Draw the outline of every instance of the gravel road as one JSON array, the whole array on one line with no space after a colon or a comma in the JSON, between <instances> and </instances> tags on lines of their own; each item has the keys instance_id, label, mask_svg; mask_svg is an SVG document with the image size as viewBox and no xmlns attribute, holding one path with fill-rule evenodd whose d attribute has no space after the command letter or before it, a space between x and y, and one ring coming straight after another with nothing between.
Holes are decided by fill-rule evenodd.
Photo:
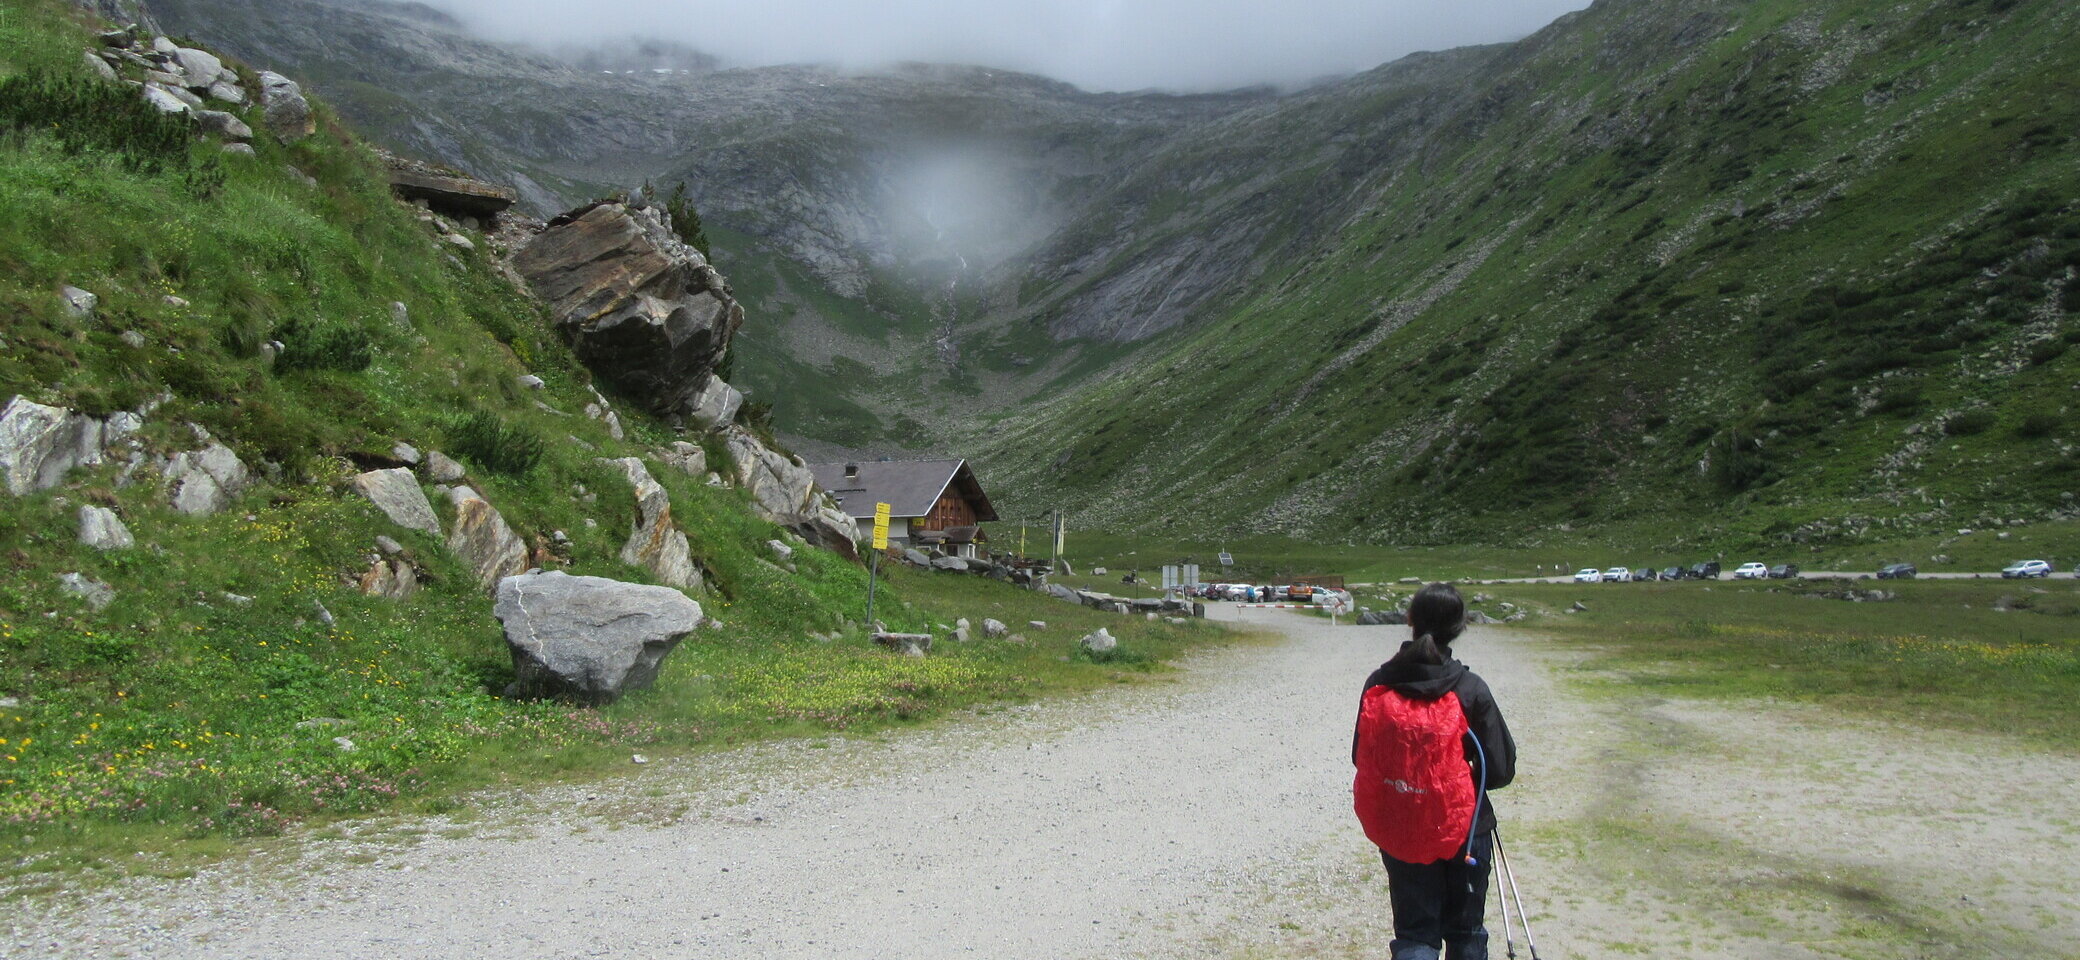
<instances>
[{"instance_id":1,"label":"gravel road","mask_svg":"<svg viewBox=\"0 0 2080 960\"><path fill-rule=\"evenodd\" d=\"M1348 811L1348 738L1359 682L1403 634L1253 610L1251 620L1280 628L1282 641L1238 644L1191 659L1174 677L873 737L775 743L645 768L614 782L482 798L476 818L373 821L175 881L137 881L86 895L10 905L0 952L19 957L833 958L1379 957L1389 936L1381 872ZM2071 757L2005 757L2011 747L1937 736L1916 752L1897 750L1899 730L1845 723L1806 708L1769 710L1581 696L1554 682L1578 661L1525 633L1475 628L1457 647L1494 686L1524 753L1518 786L1497 796L1544 956L1581 957L1627 952L1686 957L1947 957L1994 945L1993 956L2066 956L2080 925L2080 852L2069 802L2080 764ZM1990 757L2003 772L1961 803L1956 787L1982 775Z\"/></svg>"}]
</instances>

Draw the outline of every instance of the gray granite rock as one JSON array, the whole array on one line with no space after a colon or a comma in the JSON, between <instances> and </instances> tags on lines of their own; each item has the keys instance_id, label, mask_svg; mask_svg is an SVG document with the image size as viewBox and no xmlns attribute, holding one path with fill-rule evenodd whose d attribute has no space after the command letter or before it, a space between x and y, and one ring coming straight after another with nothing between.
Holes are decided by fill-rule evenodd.
<instances>
[{"instance_id":1,"label":"gray granite rock","mask_svg":"<svg viewBox=\"0 0 2080 960\"><path fill-rule=\"evenodd\" d=\"M494 613L502 624L515 669L515 681L505 690L508 696L531 698L564 698L592 704L607 703L630 691L651 686L665 657L703 621L700 605L671 588L549 572L507 577L497 585Z\"/></svg>"},{"instance_id":2,"label":"gray granite rock","mask_svg":"<svg viewBox=\"0 0 2080 960\"><path fill-rule=\"evenodd\" d=\"M81 544L95 549L105 551L131 548L135 545L134 537L118 515L110 509L91 505L82 505L78 514L78 539Z\"/></svg>"},{"instance_id":3,"label":"gray granite rock","mask_svg":"<svg viewBox=\"0 0 2080 960\"><path fill-rule=\"evenodd\" d=\"M438 536L441 532L437 517L413 473L405 467L363 472L352 479L351 486L371 502L393 522L408 529L418 530Z\"/></svg>"}]
</instances>

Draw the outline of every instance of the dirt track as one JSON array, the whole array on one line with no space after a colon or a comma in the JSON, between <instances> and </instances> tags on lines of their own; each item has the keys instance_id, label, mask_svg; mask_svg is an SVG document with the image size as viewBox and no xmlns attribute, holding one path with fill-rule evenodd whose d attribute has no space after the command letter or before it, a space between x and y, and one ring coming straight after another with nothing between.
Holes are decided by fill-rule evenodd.
<instances>
[{"instance_id":1,"label":"dirt track","mask_svg":"<svg viewBox=\"0 0 2080 960\"><path fill-rule=\"evenodd\" d=\"M486 800L476 819L369 823L340 838L304 838L283 855L53 903L8 905L0 951L15 956L378 957L1380 957L1389 934L1381 874L1348 812L1348 737L1357 684L1402 634L1254 612L1251 619L1282 625L1288 640L1232 648L1193 660L1172 682L1124 687L876 738L776 744L644 769L619 782ZM1510 848L1546 957L2075 957L2080 946L2080 814L2074 811L2080 759L2028 755L2011 745L1840 720L1813 709L1583 697L1558 683L1576 660L1525 633L1476 629L1457 646L1494 687L1522 747L1519 785L1497 795Z\"/></svg>"}]
</instances>

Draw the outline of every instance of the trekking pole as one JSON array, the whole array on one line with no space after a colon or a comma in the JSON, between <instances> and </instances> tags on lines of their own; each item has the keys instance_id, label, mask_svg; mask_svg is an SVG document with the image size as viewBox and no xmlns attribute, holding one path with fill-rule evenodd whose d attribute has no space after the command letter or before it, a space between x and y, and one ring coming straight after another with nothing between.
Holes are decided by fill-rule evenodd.
<instances>
[{"instance_id":1,"label":"trekking pole","mask_svg":"<svg viewBox=\"0 0 2080 960\"><path fill-rule=\"evenodd\" d=\"M1507 960L1512 960L1516 958L1513 933L1510 917L1509 898L1498 869L1493 884L1496 892L1505 934Z\"/></svg>"},{"instance_id":2,"label":"trekking pole","mask_svg":"<svg viewBox=\"0 0 2080 960\"><path fill-rule=\"evenodd\" d=\"M1538 954L1534 935L1521 899L1520 891L1510 867L1499 831L1499 824L1495 836L1497 863L1508 885L1510 894L1515 903L1518 920L1524 929L1531 960L1538 960Z\"/></svg>"}]
</instances>

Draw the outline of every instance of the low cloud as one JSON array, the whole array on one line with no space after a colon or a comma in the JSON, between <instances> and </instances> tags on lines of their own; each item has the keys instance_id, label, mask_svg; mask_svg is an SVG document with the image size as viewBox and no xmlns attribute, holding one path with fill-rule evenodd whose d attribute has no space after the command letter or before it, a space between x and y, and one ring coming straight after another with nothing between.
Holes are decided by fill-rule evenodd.
<instances>
[{"instance_id":1,"label":"low cloud","mask_svg":"<svg viewBox=\"0 0 2080 960\"><path fill-rule=\"evenodd\" d=\"M1411 52L1520 38L1587 0L1361 0L1049 0L1004 4L963 0L550 0L432 0L490 38L547 46L636 38L686 43L734 67L813 62L868 67L904 60L982 65L1042 74L1092 90L1214 90L1261 84L1293 85L1328 76L1365 70Z\"/></svg>"}]
</instances>

